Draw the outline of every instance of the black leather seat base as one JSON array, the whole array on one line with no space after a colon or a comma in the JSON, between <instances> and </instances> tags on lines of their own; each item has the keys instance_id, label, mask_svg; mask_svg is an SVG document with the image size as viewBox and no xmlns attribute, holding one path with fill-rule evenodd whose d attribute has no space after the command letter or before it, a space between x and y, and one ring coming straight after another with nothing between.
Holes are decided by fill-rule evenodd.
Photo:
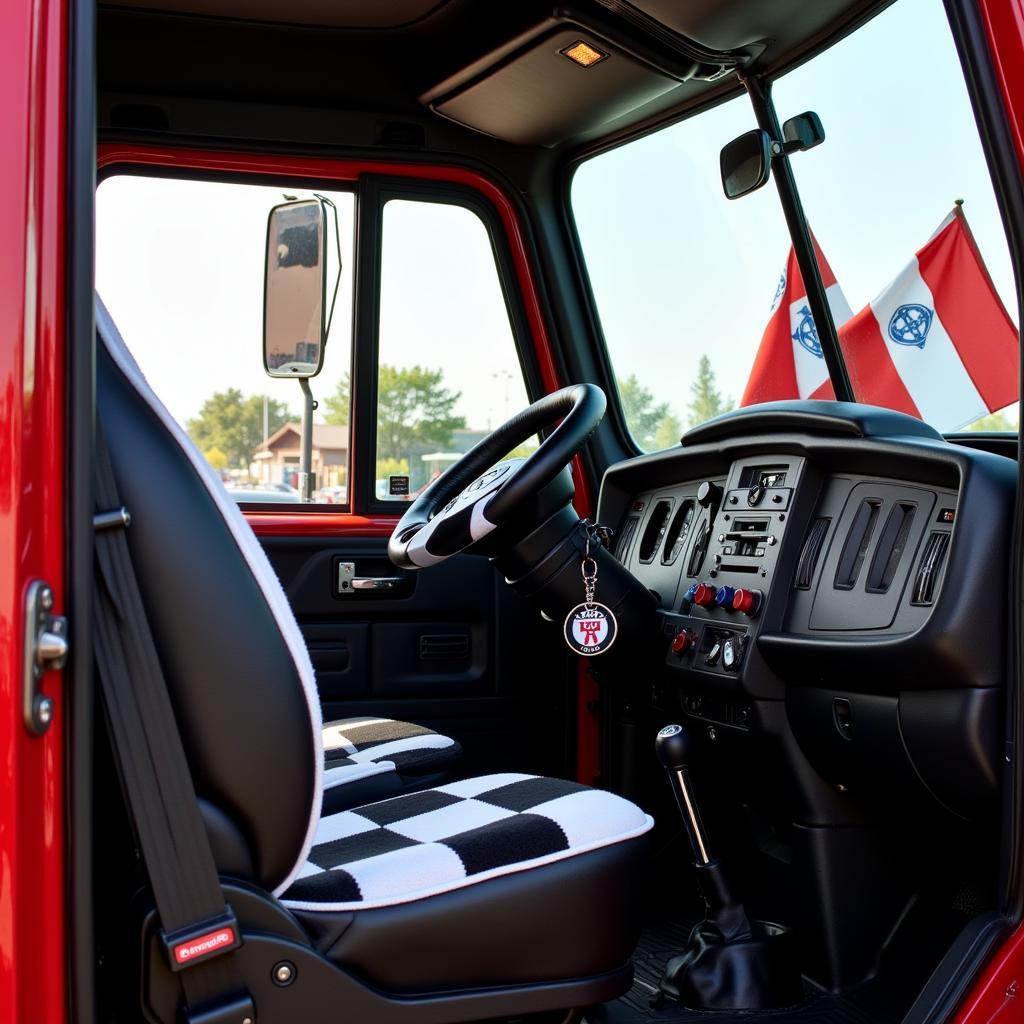
<instances>
[{"instance_id":1,"label":"black leather seat base","mask_svg":"<svg viewBox=\"0 0 1024 1024\"><path fill-rule=\"evenodd\" d=\"M233 956L244 983L257 1006L261 1024L341 1024L350 1020L375 1024L454 1024L513 1018L519 1020L528 1015L558 1011L562 1020L566 1008L592 1006L613 1000L628 991L634 975L629 961L609 971L541 982L475 987L458 986L446 992L424 994L419 998L396 994L368 984L356 971L330 961L311 945L300 922L276 901L254 887L224 879L225 897L236 913L243 935L243 945ZM134 910L140 927L138 949L143 958L133 975L140 980L146 1019L158 1024L180 1024L178 976L169 971L159 937L159 922L148 893L141 891ZM283 961L294 965L294 982L284 986L274 983L275 970Z\"/></svg>"},{"instance_id":2,"label":"black leather seat base","mask_svg":"<svg viewBox=\"0 0 1024 1024\"><path fill-rule=\"evenodd\" d=\"M537 983L595 975L616 970L629 962L641 929L636 883L646 846L646 835L543 866L496 878L469 887L395 906L349 912L293 912L322 954L378 988L400 995Z\"/></svg>"}]
</instances>

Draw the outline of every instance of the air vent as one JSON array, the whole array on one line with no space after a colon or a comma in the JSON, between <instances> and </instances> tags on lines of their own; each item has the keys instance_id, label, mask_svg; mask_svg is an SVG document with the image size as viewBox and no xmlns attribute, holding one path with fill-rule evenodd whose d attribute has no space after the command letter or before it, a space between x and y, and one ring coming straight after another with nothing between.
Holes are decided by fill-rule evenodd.
<instances>
[{"instance_id":1,"label":"air vent","mask_svg":"<svg viewBox=\"0 0 1024 1024\"><path fill-rule=\"evenodd\" d=\"M817 517L812 523L804 543L797 566L794 585L795 589L809 590L831 521L831 517Z\"/></svg>"},{"instance_id":2,"label":"air vent","mask_svg":"<svg viewBox=\"0 0 1024 1024\"><path fill-rule=\"evenodd\" d=\"M897 502L892 507L881 534L871 563L865 588L866 592L882 594L888 592L903 554L916 509L916 505L908 502Z\"/></svg>"},{"instance_id":3,"label":"air vent","mask_svg":"<svg viewBox=\"0 0 1024 1024\"><path fill-rule=\"evenodd\" d=\"M425 634L420 636L419 645L419 654L420 660L429 661L463 661L469 658L470 652L470 643L469 636L465 634Z\"/></svg>"},{"instance_id":4,"label":"air vent","mask_svg":"<svg viewBox=\"0 0 1024 1024\"><path fill-rule=\"evenodd\" d=\"M635 535L638 525L640 521L639 517L633 516L627 519L623 527L615 549L615 556L621 563L625 564L630 546Z\"/></svg>"},{"instance_id":5,"label":"air vent","mask_svg":"<svg viewBox=\"0 0 1024 1024\"><path fill-rule=\"evenodd\" d=\"M673 502L667 498L656 502L652 510L641 539L639 550L639 559L641 563L650 563L653 559L660 546L665 534Z\"/></svg>"},{"instance_id":6,"label":"air vent","mask_svg":"<svg viewBox=\"0 0 1024 1024\"><path fill-rule=\"evenodd\" d=\"M872 498L862 501L856 513L843 547L835 577L835 589L850 590L855 585L875 527L882 501Z\"/></svg>"},{"instance_id":7,"label":"air vent","mask_svg":"<svg viewBox=\"0 0 1024 1024\"><path fill-rule=\"evenodd\" d=\"M685 499L676 512L667 533L661 559L663 564L670 565L674 563L685 545L695 517L695 501L691 499Z\"/></svg>"},{"instance_id":8,"label":"air vent","mask_svg":"<svg viewBox=\"0 0 1024 1024\"><path fill-rule=\"evenodd\" d=\"M947 553L950 541L950 533L936 531L929 534L916 576L912 597L912 604L927 605L933 602L939 579Z\"/></svg>"}]
</instances>

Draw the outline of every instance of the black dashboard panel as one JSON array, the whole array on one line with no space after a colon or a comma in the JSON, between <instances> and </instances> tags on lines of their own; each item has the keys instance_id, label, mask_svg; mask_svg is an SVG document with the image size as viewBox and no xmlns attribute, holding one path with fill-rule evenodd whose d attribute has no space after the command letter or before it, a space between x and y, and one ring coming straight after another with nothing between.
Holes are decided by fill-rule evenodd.
<instances>
[{"instance_id":1,"label":"black dashboard panel","mask_svg":"<svg viewBox=\"0 0 1024 1024\"><path fill-rule=\"evenodd\" d=\"M616 556L658 597L664 646L660 686L685 713L741 735L759 731L774 715L768 704L784 701L791 730L822 776L844 786L853 778L864 784L885 763L902 766L883 774L923 788L947 807L962 806L992 790L1005 667L1007 567L1017 466L1000 455L948 443L919 421L888 411L830 403L777 403L727 415L688 434L678 449L630 460L607 471L599 498L598 520L617 529ZM934 758L930 736L953 755L953 761ZM953 782L942 771L952 762L959 766Z\"/></svg>"}]
</instances>

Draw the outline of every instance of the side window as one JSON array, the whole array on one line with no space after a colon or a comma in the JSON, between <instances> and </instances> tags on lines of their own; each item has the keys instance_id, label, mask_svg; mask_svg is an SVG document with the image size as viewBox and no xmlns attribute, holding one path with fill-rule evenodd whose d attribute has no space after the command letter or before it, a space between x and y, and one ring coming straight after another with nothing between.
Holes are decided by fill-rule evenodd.
<instances>
[{"instance_id":1,"label":"side window","mask_svg":"<svg viewBox=\"0 0 1024 1024\"><path fill-rule=\"evenodd\" d=\"M447 203L391 199L383 208L375 490L377 500L401 500L406 476L412 497L483 437L529 403L490 235L482 219L467 207ZM347 415L347 392L343 389L328 406L342 419Z\"/></svg>"},{"instance_id":2,"label":"side window","mask_svg":"<svg viewBox=\"0 0 1024 1024\"><path fill-rule=\"evenodd\" d=\"M262 349L263 283L268 211L296 190L259 185L119 174L102 182L97 193L96 287L155 392L187 431L239 503L299 502L296 479L300 460L302 394L297 381L270 378L264 373ZM347 380L351 362L354 198L350 192L328 192L337 209L341 270L322 372L313 382L315 396L324 397ZM322 403L314 419L312 469L316 476L315 501L342 504L348 502L348 409L327 411ZM328 299L338 271L334 239L328 245Z\"/></svg>"}]
</instances>

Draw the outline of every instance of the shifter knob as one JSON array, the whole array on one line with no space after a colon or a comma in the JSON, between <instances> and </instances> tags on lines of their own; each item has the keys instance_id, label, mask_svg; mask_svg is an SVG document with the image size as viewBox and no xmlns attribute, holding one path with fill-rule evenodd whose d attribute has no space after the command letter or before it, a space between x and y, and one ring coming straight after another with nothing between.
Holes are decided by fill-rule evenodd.
<instances>
[{"instance_id":1,"label":"shifter knob","mask_svg":"<svg viewBox=\"0 0 1024 1024\"><path fill-rule=\"evenodd\" d=\"M656 738L656 752L664 768L670 771L680 771L686 769L689 762L691 746L688 733L681 725L671 724L660 730Z\"/></svg>"}]
</instances>

